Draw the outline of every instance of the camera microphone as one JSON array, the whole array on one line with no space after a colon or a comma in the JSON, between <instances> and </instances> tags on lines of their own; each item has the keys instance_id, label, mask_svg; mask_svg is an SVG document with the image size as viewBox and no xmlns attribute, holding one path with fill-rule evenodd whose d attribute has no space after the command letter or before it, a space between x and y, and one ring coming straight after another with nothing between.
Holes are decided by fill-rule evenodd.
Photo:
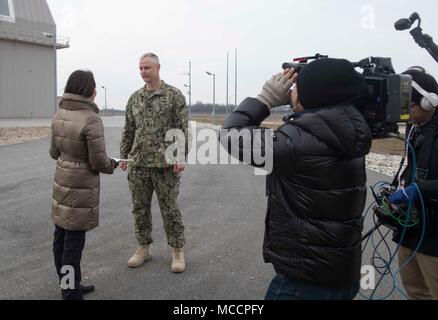
<instances>
[{"instance_id":1,"label":"camera microphone","mask_svg":"<svg viewBox=\"0 0 438 320\"><path fill-rule=\"evenodd\" d=\"M399 31L410 29L415 21L419 20L420 18L419 14L416 12L414 12L409 18L409 19L404 18L399 20L396 22L395 23L395 29Z\"/></svg>"},{"instance_id":2,"label":"camera microphone","mask_svg":"<svg viewBox=\"0 0 438 320\"><path fill-rule=\"evenodd\" d=\"M412 25L412 22L408 19L404 18L399 20L395 23L395 29L399 31L410 29Z\"/></svg>"}]
</instances>

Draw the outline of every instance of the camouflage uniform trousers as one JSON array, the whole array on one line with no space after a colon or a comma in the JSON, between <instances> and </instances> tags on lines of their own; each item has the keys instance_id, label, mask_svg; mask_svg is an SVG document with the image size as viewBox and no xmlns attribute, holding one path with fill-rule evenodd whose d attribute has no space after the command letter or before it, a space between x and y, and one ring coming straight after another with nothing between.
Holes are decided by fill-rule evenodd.
<instances>
[{"instance_id":1,"label":"camouflage uniform trousers","mask_svg":"<svg viewBox=\"0 0 438 320\"><path fill-rule=\"evenodd\" d=\"M135 231L137 240L139 244L144 246L153 243L152 234L152 226L151 203L154 190L156 193L160 208L168 243L172 248L183 248L185 243L184 230L185 230L181 213L177 201L179 193L180 175L174 173L173 167L167 168L158 168L132 167L128 175L129 187L132 194L133 209L133 213L135 221Z\"/></svg>"}]
</instances>

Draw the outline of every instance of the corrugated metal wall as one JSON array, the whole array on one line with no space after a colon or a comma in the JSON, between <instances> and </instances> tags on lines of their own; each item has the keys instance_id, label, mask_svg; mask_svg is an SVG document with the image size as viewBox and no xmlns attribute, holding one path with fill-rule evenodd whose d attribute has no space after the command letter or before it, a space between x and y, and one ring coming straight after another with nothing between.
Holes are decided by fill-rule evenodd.
<instances>
[{"instance_id":1,"label":"corrugated metal wall","mask_svg":"<svg viewBox=\"0 0 438 320\"><path fill-rule=\"evenodd\" d=\"M53 44L53 39L48 39L42 32L56 34L56 27L46 0L13 0L15 15L15 23L0 21L0 118L45 118L53 116L55 105L55 65ZM12 40L16 32L18 41ZM47 45L36 44L34 42L42 43ZM18 34L23 35L19 38Z\"/></svg>"},{"instance_id":2,"label":"corrugated metal wall","mask_svg":"<svg viewBox=\"0 0 438 320\"><path fill-rule=\"evenodd\" d=\"M15 25L18 28L29 29L38 32L46 32L55 33L55 23L47 3L46 0L13 0L15 11L16 22Z\"/></svg>"},{"instance_id":3,"label":"corrugated metal wall","mask_svg":"<svg viewBox=\"0 0 438 320\"><path fill-rule=\"evenodd\" d=\"M38 23L45 24L54 25L54 20L52 16L46 0L14 0L15 14L16 18L26 21L30 21L33 23Z\"/></svg>"},{"instance_id":4,"label":"corrugated metal wall","mask_svg":"<svg viewBox=\"0 0 438 320\"><path fill-rule=\"evenodd\" d=\"M53 116L54 112L54 57L54 53L53 48L21 42L8 41L0 40L0 118L48 118Z\"/></svg>"}]
</instances>

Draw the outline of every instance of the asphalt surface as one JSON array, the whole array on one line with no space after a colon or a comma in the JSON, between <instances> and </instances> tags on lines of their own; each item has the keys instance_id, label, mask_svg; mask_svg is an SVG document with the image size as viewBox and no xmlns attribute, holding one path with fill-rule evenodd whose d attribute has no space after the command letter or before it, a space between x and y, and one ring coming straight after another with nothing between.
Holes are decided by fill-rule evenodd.
<instances>
[{"instance_id":1,"label":"asphalt surface","mask_svg":"<svg viewBox=\"0 0 438 320\"><path fill-rule=\"evenodd\" d=\"M152 249L153 259L138 269L130 269L125 265L136 249L134 233L131 200L125 173L119 170L112 176L102 176L100 228L88 233L82 263L83 282L96 284L97 290L85 297L92 300L109 299L122 300L126 299L161 300L263 300L267 288L274 275L272 266L264 263L262 257L262 245L266 205L264 176L254 176L254 169L245 165L189 165L183 176L179 201L185 222L187 242L185 250L187 269L182 275L170 273L171 253L167 244L155 195L153 200L154 242ZM60 294L51 251L54 227L50 219L52 183L56 163L48 157L49 138L17 145L0 147L0 299L60 299ZM122 129L111 123L105 129L107 149L109 156L117 156ZM387 278L381 285L375 297L381 297L392 290L391 280ZM370 185L389 178L369 170L368 177ZM368 264L373 251L368 244L364 254L363 264ZM395 292L388 299L404 299L400 293ZM366 231L371 227L371 215L367 218ZM362 292L369 297L372 291Z\"/></svg>"}]
</instances>

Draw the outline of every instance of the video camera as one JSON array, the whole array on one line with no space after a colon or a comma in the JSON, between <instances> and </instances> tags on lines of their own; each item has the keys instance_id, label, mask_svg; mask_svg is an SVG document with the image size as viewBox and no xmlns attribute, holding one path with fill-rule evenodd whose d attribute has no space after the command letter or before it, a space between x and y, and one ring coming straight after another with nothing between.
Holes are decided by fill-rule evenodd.
<instances>
[{"instance_id":1,"label":"video camera","mask_svg":"<svg viewBox=\"0 0 438 320\"><path fill-rule=\"evenodd\" d=\"M371 129L373 138L383 138L388 137L391 133L398 134L398 123L408 121L410 117L409 112L411 104L412 80L411 75L406 75L396 74L392 65L391 58L377 57L370 57L353 64L354 66L363 69L363 75L365 79L367 90L363 95L358 103L359 108Z\"/></svg>"},{"instance_id":2,"label":"video camera","mask_svg":"<svg viewBox=\"0 0 438 320\"><path fill-rule=\"evenodd\" d=\"M409 121L409 110L411 103L411 76L396 74L392 65L391 58L371 57L352 64L356 67L363 69L363 74L366 84L366 90L357 100L355 104L362 113L371 129L374 139L387 137L391 133L398 134L398 123ZM307 66L309 60L323 59L329 57L321 54L316 54L315 56L299 58L294 59L292 63L285 63L282 65L283 69L294 68L298 73Z\"/></svg>"},{"instance_id":3,"label":"video camera","mask_svg":"<svg viewBox=\"0 0 438 320\"><path fill-rule=\"evenodd\" d=\"M324 58L328 58L328 56L317 53L315 56L304 57L298 58L293 59L293 62L287 62L282 65L283 70L288 69L292 69L292 68L298 73L305 67L306 67L310 59L311 60L315 60Z\"/></svg>"},{"instance_id":4,"label":"video camera","mask_svg":"<svg viewBox=\"0 0 438 320\"><path fill-rule=\"evenodd\" d=\"M365 79L367 90L355 103L364 116L371 129L374 138L384 138L394 134L398 136L398 123L403 122L407 122L410 118L409 114L412 96L412 78L408 75L396 74L392 65L391 58L377 57L370 57L353 64L354 66L363 70L363 75ZM410 17L398 20L395 24L395 29L400 31L411 29L415 22L419 24L410 31L416 43L422 48L426 49L434 59L438 62L438 47L433 41L432 37L422 32L421 25L421 19L418 13L414 12ZM315 56L298 58L283 64L283 69L294 68L298 73L308 64L309 60L328 58L328 56L317 54Z\"/></svg>"},{"instance_id":5,"label":"video camera","mask_svg":"<svg viewBox=\"0 0 438 320\"><path fill-rule=\"evenodd\" d=\"M412 27L415 22L418 22L418 25L413 29L410 32L416 43L422 48L426 49L435 60L438 63L438 46L434 42L432 37L427 34L424 34L421 25L421 19L418 13L414 12L409 18L405 18L398 20L395 24L395 29L399 31L408 30Z\"/></svg>"}]
</instances>

